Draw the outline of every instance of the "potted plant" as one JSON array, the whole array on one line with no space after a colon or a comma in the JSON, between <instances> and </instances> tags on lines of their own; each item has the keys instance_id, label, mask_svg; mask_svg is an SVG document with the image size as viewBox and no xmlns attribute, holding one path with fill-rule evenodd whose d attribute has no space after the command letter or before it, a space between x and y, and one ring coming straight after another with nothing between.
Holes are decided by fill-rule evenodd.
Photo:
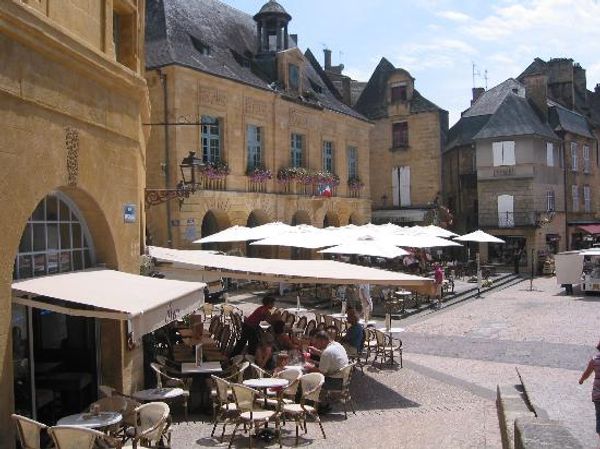
<instances>
[{"instance_id":1,"label":"potted plant","mask_svg":"<svg viewBox=\"0 0 600 449\"><path fill-rule=\"evenodd\" d=\"M351 191L356 191L360 190L364 187L364 183L362 182L358 176L353 176L348 179L348 186Z\"/></svg>"},{"instance_id":2,"label":"potted plant","mask_svg":"<svg viewBox=\"0 0 600 449\"><path fill-rule=\"evenodd\" d=\"M271 171L261 166L259 166L252 168L248 168L246 175L252 183L264 183L273 178L273 176Z\"/></svg>"},{"instance_id":3,"label":"potted plant","mask_svg":"<svg viewBox=\"0 0 600 449\"><path fill-rule=\"evenodd\" d=\"M230 174L230 169L227 163L222 161L218 161L214 162L207 162L200 166L199 169L200 174L210 179L216 180L223 179Z\"/></svg>"}]
</instances>

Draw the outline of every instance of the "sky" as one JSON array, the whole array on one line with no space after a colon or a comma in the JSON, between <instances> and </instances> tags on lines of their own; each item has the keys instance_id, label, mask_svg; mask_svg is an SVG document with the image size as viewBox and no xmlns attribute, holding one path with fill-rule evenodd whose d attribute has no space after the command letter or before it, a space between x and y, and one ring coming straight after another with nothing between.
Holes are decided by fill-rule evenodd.
<instances>
[{"instance_id":1,"label":"sky","mask_svg":"<svg viewBox=\"0 0 600 449\"><path fill-rule=\"evenodd\" d=\"M475 83L477 87L486 87L486 70L488 89L511 77L516 77L537 57L547 60L551 58L568 57L581 64L587 71L588 89L592 90L600 80L600 0L319 0L278 0L292 17L289 32L299 34L299 47L304 51L309 47L323 65L322 50L327 47L333 51L332 64L345 64L344 74L361 81L367 81L381 58L385 57L397 67L407 69L416 80L415 87L423 96L450 112L450 126L460 118L460 113L469 107L473 82L473 64L475 64ZM226 3L254 15L267 0L222 0Z\"/></svg>"}]
</instances>

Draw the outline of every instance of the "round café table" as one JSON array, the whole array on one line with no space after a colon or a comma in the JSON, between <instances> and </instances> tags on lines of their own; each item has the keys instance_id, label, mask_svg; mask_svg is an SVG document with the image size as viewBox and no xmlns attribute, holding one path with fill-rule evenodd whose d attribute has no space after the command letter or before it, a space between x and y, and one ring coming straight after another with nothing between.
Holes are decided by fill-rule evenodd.
<instances>
[{"instance_id":1,"label":"round caf\u00e9 table","mask_svg":"<svg viewBox=\"0 0 600 449\"><path fill-rule=\"evenodd\" d=\"M180 397L184 395L184 390L180 388L153 388L139 391L132 394L133 398L142 402L164 401L174 399Z\"/></svg>"},{"instance_id":2,"label":"round caf\u00e9 table","mask_svg":"<svg viewBox=\"0 0 600 449\"><path fill-rule=\"evenodd\" d=\"M264 390L265 409L267 405L267 390L271 388L284 388L288 386L290 382L286 379L278 378L255 378L253 379L248 379L243 381L243 385L252 388L260 390ZM257 436L264 440L269 441L274 434L272 430L268 428L262 428L257 434Z\"/></svg>"},{"instance_id":3,"label":"round caf\u00e9 table","mask_svg":"<svg viewBox=\"0 0 600 449\"><path fill-rule=\"evenodd\" d=\"M74 426L92 429L99 429L111 426L120 423L123 418L121 414L117 412L101 412L96 415L89 413L83 413L66 416L57 421L57 426Z\"/></svg>"}]
</instances>

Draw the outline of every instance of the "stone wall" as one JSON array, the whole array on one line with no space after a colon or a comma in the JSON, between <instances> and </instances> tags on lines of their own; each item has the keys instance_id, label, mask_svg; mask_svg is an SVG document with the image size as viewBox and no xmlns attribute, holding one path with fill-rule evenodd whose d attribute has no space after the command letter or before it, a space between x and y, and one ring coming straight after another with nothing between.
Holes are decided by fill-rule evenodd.
<instances>
[{"instance_id":1,"label":"stone wall","mask_svg":"<svg viewBox=\"0 0 600 449\"><path fill-rule=\"evenodd\" d=\"M14 261L25 223L38 203L49 193L59 190L69 197L81 211L89 228L95 248L96 262L121 271L137 272L143 223L143 201L145 144L142 123L147 121L147 101L145 83L141 77L117 64L110 55L92 49L89 44L96 39L97 28L87 14L97 14L95 7L105 2L86 2L86 14L76 15L73 8L83 8L78 2L66 2L63 16L55 1L27 1L50 8L50 18L19 2L8 1L0 4L0 154L0 173L2 220L0 244L0 402L0 449L13 447L13 425L9 419L13 404L11 321L11 287ZM106 349L102 354L104 378L116 387L127 391L139 385L137 377L141 371L139 353L126 351L125 330L122 324L114 322L103 328L100 345ZM123 219L123 206L129 202L138 206L138 223L126 224ZM73 31L64 30L69 25Z\"/></svg>"}]
</instances>

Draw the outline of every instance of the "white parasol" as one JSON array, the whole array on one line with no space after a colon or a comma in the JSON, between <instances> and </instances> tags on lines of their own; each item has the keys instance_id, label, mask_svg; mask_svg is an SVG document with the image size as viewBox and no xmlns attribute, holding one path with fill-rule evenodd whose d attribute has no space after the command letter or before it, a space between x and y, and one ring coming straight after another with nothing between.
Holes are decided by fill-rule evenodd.
<instances>
[{"instance_id":1,"label":"white parasol","mask_svg":"<svg viewBox=\"0 0 600 449\"><path fill-rule=\"evenodd\" d=\"M409 254L408 252L395 246L386 240L382 239L378 239L370 236L365 236L353 241L349 241L339 245L323 250L319 251L319 253L328 254L349 254L387 258L394 258L404 256Z\"/></svg>"}]
</instances>

